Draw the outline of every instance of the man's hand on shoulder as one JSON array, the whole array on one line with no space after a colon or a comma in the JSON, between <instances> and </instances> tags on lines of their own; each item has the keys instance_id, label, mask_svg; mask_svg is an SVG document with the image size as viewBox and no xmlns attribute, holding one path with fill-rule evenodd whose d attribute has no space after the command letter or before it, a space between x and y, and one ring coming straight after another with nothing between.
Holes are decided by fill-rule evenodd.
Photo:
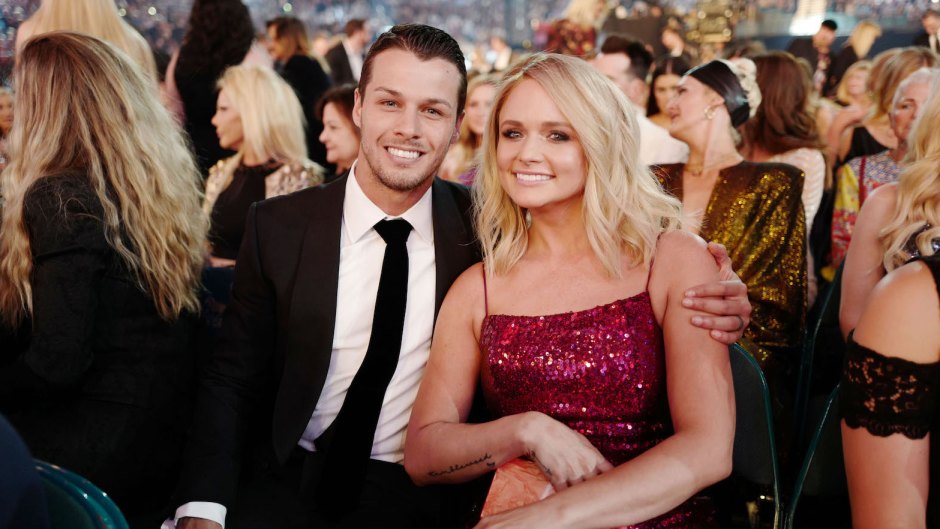
<instances>
[{"instance_id":1,"label":"man's hand on shoulder","mask_svg":"<svg viewBox=\"0 0 940 529\"><path fill-rule=\"evenodd\" d=\"M747 288L734 271L725 246L710 241L708 248L719 267L720 282L695 286L687 291L683 300L683 306L707 313L711 316L694 316L691 321L694 326L710 330L711 338L729 345L739 340L750 321L751 307L747 297Z\"/></svg>"},{"instance_id":2,"label":"man's hand on shoulder","mask_svg":"<svg viewBox=\"0 0 940 529\"><path fill-rule=\"evenodd\" d=\"M219 523L201 518L188 517L184 517L179 519L176 525L177 529L222 529L222 527Z\"/></svg>"}]
</instances>

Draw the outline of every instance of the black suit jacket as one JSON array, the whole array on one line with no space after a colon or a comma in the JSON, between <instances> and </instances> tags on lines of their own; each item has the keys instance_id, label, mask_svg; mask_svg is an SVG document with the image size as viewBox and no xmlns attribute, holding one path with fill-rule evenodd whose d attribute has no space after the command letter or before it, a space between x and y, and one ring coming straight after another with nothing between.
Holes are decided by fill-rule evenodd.
<instances>
[{"instance_id":1,"label":"black suit jacket","mask_svg":"<svg viewBox=\"0 0 940 529\"><path fill-rule=\"evenodd\" d=\"M280 73L285 80L294 89L302 108L306 122L306 141L309 159L325 167L332 165L327 160L325 146L319 141L319 137L323 130L323 125L316 113L316 106L321 97L332 85L330 78L323 70L319 62L305 55L294 55L280 67Z\"/></svg>"},{"instance_id":2,"label":"black suit jacket","mask_svg":"<svg viewBox=\"0 0 940 529\"><path fill-rule=\"evenodd\" d=\"M930 46L929 36L926 32L922 32L913 39L913 46L920 46L929 48ZM940 45L940 43L937 44Z\"/></svg>"},{"instance_id":3,"label":"black suit jacket","mask_svg":"<svg viewBox=\"0 0 940 529\"><path fill-rule=\"evenodd\" d=\"M331 356L337 297L342 216L346 177L329 184L254 204L249 211L244 239L236 268L232 300L226 312L220 341L201 386L182 485L177 498L180 504L192 501L209 501L231 506L236 490L240 461L250 435L251 416L257 412L261 440L280 463L284 463L298 442L314 410L324 385ZM435 315L452 281L480 257L469 216L470 204L468 189L436 178L431 188L436 262L436 288Z\"/></svg>"},{"instance_id":4,"label":"black suit jacket","mask_svg":"<svg viewBox=\"0 0 940 529\"><path fill-rule=\"evenodd\" d=\"M330 67L333 80L335 85L338 85L350 83L354 84L357 82L352 72L348 57L342 42L339 42L327 52L325 58Z\"/></svg>"}]
</instances>

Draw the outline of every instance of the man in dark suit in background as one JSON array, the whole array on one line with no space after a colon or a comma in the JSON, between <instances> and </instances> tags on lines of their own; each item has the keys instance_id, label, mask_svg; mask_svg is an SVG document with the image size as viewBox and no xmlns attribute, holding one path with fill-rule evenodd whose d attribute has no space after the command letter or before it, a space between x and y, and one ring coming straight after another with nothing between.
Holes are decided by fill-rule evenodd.
<instances>
[{"instance_id":1,"label":"man in dark suit in background","mask_svg":"<svg viewBox=\"0 0 940 529\"><path fill-rule=\"evenodd\" d=\"M443 31L423 25L399 25L379 37L366 58L352 116L361 131L361 152L349 175L327 185L252 205L221 335L202 381L174 519L181 529L217 527L226 522L226 528L453 528L465 512L449 503L455 487L415 487L402 467L404 434L427 358L436 315L445 293L457 276L480 258L470 218L470 199L466 188L433 177L457 134L467 89L464 58L457 43ZM739 339L750 309L742 282L732 281L703 287L704 298L694 298L695 305L718 315L701 326L723 330L723 342ZM376 370L391 368L379 384Z\"/></svg>"},{"instance_id":2,"label":"man in dark suit in background","mask_svg":"<svg viewBox=\"0 0 940 529\"><path fill-rule=\"evenodd\" d=\"M360 73L363 67L363 58L371 36L367 22L362 19L351 19L346 23L341 41L328 51L325 58L330 67L334 84L338 85L350 83L355 84L360 80Z\"/></svg>"},{"instance_id":3,"label":"man in dark suit in background","mask_svg":"<svg viewBox=\"0 0 940 529\"><path fill-rule=\"evenodd\" d=\"M795 38L788 47L787 51L797 57L806 60L813 71L813 85L818 94L825 85L835 56L832 50L832 45L836 39L837 24L832 20L827 19L822 22L818 31L811 38L803 37Z\"/></svg>"},{"instance_id":4,"label":"man in dark suit in background","mask_svg":"<svg viewBox=\"0 0 940 529\"><path fill-rule=\"evenodd\" d=\"M940 11L933 9L927 9L922 16L922 25L925 31L914 38L913 45L927 47L936 53L940 53L940 42L938 42L938 29L940 29Z\"/></svg>"}]
</instances>

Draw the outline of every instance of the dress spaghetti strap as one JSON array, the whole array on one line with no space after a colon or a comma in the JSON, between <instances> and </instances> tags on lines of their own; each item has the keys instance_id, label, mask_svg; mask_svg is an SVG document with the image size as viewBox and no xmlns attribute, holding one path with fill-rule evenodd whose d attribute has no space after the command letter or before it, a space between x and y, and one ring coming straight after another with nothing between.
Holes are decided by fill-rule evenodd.
<instances>
[{"instance_id":1,"label":"dress spaghetti strap","mask_svg":"<svg viewBox=\"0 0 940 529\"><path fill-rule=\"evenodd\" d=\"M940 254L935 254L935 255L922 258L921 259L931 272L933 276L938 295L940 298Z\"/></svg>"},{"instance_id":2,"label":"dress spaghetti strap","mask_svg":"<svg viewBox=\"0 0 940 529\"><path fill-rule=\"evenodd\" d=\"M483 280L484 299L485 311L485 317L488 316L488 297L486 275L485 266L484 264L481 268Z\"/></svg>"}]
</instances>

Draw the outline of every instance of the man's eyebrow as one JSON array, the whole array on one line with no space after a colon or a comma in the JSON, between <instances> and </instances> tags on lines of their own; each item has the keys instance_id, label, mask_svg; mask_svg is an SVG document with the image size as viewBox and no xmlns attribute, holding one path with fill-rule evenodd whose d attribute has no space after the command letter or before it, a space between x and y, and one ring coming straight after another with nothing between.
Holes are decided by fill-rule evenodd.
<instances>
[{"instance_id":1,"label":"man's eyebrow","mask_svg":"<svg viewBox=\"0 0 940 529\"><path fill-rule=\"evenodd\" d=\"M439 98L428 98L424 100L423 99L422 103L429 104L441 105L445 106L449 108L453 108L453 104L445 99ZM386 87L379 86L374 89L378 92L383 92L391 96L396 97L403 97L402 93L396 90Z\"/></svg>"}]
</instances>

